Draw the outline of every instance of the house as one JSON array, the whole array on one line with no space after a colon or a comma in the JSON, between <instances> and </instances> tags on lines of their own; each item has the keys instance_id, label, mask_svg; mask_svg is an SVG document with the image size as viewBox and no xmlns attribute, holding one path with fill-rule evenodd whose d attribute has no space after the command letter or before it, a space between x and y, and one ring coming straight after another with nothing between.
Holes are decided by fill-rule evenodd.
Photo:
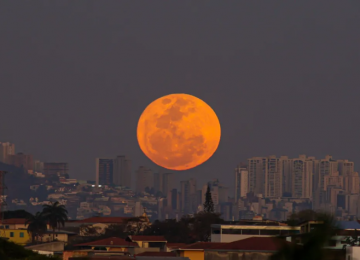
<instances>
[{"instance_id":1,"label":"house","mask_svg":"<svg viewBox=\"0 0 360 260\"><path fill-rule=\"evenodd\" d=\"M292 227L279 222L269 221L250 221L246 223L240 223L232 225L215 224L211 225L211 242L231 242L256 236L257 237L274 237L282 235L300 234L300 226Z\"/></svg>"},{"instance_id":2,"label":"house","mask_svg":"<svg viewBox=\"0 0 360 260\"><path fill-rule=\"evenodd\" d=\"M24 218L13 218L9 219L5 219L1 221L0 222L0 229L27 229L26 219ZM48 225L47 223L47 228L50 229L49 223Z\"/></svg>"},{"instance_id":3,"label":"house","mask_svg":"<svg viewBox=\"0 0 360 260\"><path fill-rule=\"evenodd\" d=\"M10 241L20 245L26 245L26 244L31 242L31 238L29 234L26 229L0 229L0 237L2 237L7 239Z\"/></svg>"},{"instance_id":4,"label":"house","mask_svg":"<svg viewBox=\"0 0 360 260\"><path fill-rule=\"evenodd\" d=\"M133 242L137 243L140 248L159 248L161 252L162 251L165 251L165 249L167 241L163 236L152 236L136 235L132 235L127 237L127 240Z\"/></svg>"},{"instance_id":5,"label":"house","mask_svg":"<svg viewBox=\"0 0 360 260\"><path fill-rule=\"evenodd\" d=\"M110 237L112 238L108 238L79 244L76 244L75 247L78 247L82 249L95 250L111 251L115 251L128 252L130 247L131 248L138 247L137 243L127 241L121 238L115 237Z\"/></svg>"},{"instance_id":6,"label":"house","mask_svg":"<svg viewBox=\"0 0 360 260\"><path fill-rule=\"evenodd\" d=\"M193 260L204 260L205 254L205 250L208 249L212 248L216 248L224 244L225 243L207 242L199 242L193 244L187 245L177 249L175 251L177 254L177 256L190 258L188 259Z\"/></svg>"},{"instance_id":7,"label":"house","mask_svg":"<svg viewBox=\"0 0 360 260\"><path fill-rule=\"evenodd\" d=\"M205 260L209 259L214 260L234 260L239 259L243 260L252 259L269 259L271 255L278 251L281 247L283 243L289 243L291 242L284 241L271 237L252 237L228 243L208 242L201 242L189 245L176 250L177 255L183 257L187 257L191 260Z\"/></svg>"}]
</instances>

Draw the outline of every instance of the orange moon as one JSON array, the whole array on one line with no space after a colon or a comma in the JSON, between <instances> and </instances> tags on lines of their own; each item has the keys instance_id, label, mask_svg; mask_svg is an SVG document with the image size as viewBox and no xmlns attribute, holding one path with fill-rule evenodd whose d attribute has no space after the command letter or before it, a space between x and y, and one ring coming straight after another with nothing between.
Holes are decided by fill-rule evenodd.
<instances>
[{"instance_id":1,"label":"orange moon","mask_svg":"<svg viewBox=\"0 0 360 260\"><path fill-rule=\"evenodd\" d=\"M137 130L137 137L140 148L148 158L158 165L171 170L185 170L193 168L207 161L214 153L217 149L220 141L221 133L220 123L216 114L210 106L200 99L194 96L186 94L171 94L162 97L152 102L143 112L139 120Z\"/></svg>"}]
</instances>

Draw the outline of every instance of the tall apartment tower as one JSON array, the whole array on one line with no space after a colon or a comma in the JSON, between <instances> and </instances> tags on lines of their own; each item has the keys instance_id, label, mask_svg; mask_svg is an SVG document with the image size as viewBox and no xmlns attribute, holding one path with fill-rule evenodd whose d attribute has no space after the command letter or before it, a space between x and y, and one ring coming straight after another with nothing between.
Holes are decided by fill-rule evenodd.
<instances>
[{"instance_id":1,"label":"tall apartment tower","mask_svg":"<svg viewBox=\"0 0 360 260\"><path fill-rule=\"evenodd\" d=\"M291 172L292 164L292 159L290 159L286 156L282 156L278 159L280 159L281 167L282 188L282 192L285 193L289 194L288 195L292 193L292 170Z\"/></svg>"},{"instance_id":2,"label":"tall apartment tower","mask_svg":"<svg viewBox=\"0 0 360 260\"><path fill-rule=\"evenodd\" d=\"M299 198L312 198L313 172L313 166L315 158L311 157L307 158L306 155L300 155L299 158L292 159L291 169L292 175L292 197Z\"/></svg>"},{"instance_id":3,"label":"tall apartment tower","mask_svg":"<svg viewBox=\"0 0 360 260\"><path fill-rule=\"evenodd\" d=\"M175 185L175 177L173 173L164 173L162 176L162 192L165 196L169 192L176 188Z\"/></svg>"},{"instance_id":4,"label":"tall apartment tower","mask_svg":"<svg viewBox=\"0 0 360 260\"><path fill-rule=\"evenodd\" d=\"M43 164L43 171L46 176L65 176L69 174L69 165L68 163L58 162L48 162Z\"/></svg>"},{"instance_id":5,"label":"tall apartment tower","mask_svg":"<svg viewBox=\"0 0 360 260\"><path fill-rule=\"evenodd\" d=\"M11 143L7 142L3 143L0 142L0 162L8 164L12 163L10 161L10 160L9 156L14 155L15 155L15 145Z\"/></svg>"},{"instance_id":6,"label":"tall apartment tower","mask_svg":"<svg viewBox=\"0 0 360 260\"><path fill-rule=\"evenodd\" d=\"M139 192L144 192L146 187L151 188L155 187L154 186L154 176L151 169L144 166L140 166L136 172L137 176L136 185L136 191Z\"/></svg>"},{"instance_id":7,"label":"tall apartment tower","mask_svg":"<svg viewBox=\"0 0 360 260\"><path fill-rule=\"evenodd\" d=\"M181 181L181 210L185 213L194 213L196 210L195 200L197 188L196 181L195 179L191 179L186 181Z\"/></svg>"},{"instance_id":8,"label":"tall apartment tower","mask_svg":"<svg viewBox=\"0 0 360 260\"><path fill-rule=\"evenodd\" d=\"M236 202L242 197L246 197L246 196L249 191L249 173L247 169L247 168L242 167L238 166L239 167L235 168L235 192L234 197Z\"/></svg>"},{"instance_id":9,"label":"tall apartment tower","mask_svg":"<svg viewBox=\"0 0 360 260\"><path fill-rule=\"evenodd\" d=\"M265 196L268 197L282 197L282 164L280 160L274 156L269 156L267 159L267 167L265 170Z\"/></svg>"},{"instance_id":10,"label":"tall apartment tower","mask_svg":"<svg viewBox=\"0 0 360 260\"><path fill-rule=\"evenodd\" d=\"M165 175L161 172L158 172L153 174L154 178L154 188L155 192L162 192L163 194L167 194L163 192L163 175Z\"/></svg>"},{"instance_id":11,"label":"tall apartment tower","mask_svg":"<svg viewBox=\"0 0 360 260\"><path fill-rule=\"evenodd\" d=\"M254 157L249 159L248 160L249 184L249 192L253 192L255 194L264 194L265 192L265 186L267 174L266 173L267 165L267 161L268 161L266 157Z\"/></svg>"},{"instance_id":12,"label":"tall apartment tower","mask_svg":"<svg viewBox=\"0 0 360 260\"><path fill-rule=\"evenodd\" d=\"M131 186L131 178L132 174L131 169L131 160L126 156L117 156L114 160L114 165L113 182L115 185L128 187L129 189Z\"/></svg>"},{"instance_id":13,"label":"tall apartment tower","mask_svg":"<svg viewBox=\"0 0 360 260\"><path fill-rule=\"evenodd\" d=\"M262 194L267 197L282 197L282 165L280 160L274 156L270 156L268 157L255 157L248 159L249 185L249 192L254 192L254 194Z\"/></svg>"},{"instance_id":14,"label":"tall apartment tower","mask_svg":"<svg viewBox=\"0 0 360 260\"><path fill-rule=\"evenodd\" d=\"M113 178L114 160L112 159L100 158L96 158L96 185L108 185L113 184Z\"/></svg>"}]
</instances>

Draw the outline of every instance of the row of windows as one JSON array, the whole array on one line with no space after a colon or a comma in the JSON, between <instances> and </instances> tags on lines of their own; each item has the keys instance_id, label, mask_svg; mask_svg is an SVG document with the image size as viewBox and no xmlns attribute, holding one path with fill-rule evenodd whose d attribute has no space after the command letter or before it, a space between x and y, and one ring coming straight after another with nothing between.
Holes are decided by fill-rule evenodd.
<instances>
[{"instance_id":1,"label":"row of windows","mask_svg":"<svg viewBox=\"0 0 360 260\"><path fill-rule=\"evenodd\" d=\"M19 235L20 238L23 238L24 236L24 232L20 232ZM10 232L10 237L15 237L15 236L14 232Z\"/></svg>"},{"instance_id":2,"label":"row of windows","mask_svg":"<svg viewBox=\"0 0 360 260\"><path fill-rule=\"evenodd\" d=\"M252 235L286 235L297 234L301 232L298 230L276 230L266 229L262 230L258 229L222 229L221 233L224 234L233 234ZM212 230L212 234L220 234L220 229L218 228L213 228Z\"/></svg>"}]
</instances>

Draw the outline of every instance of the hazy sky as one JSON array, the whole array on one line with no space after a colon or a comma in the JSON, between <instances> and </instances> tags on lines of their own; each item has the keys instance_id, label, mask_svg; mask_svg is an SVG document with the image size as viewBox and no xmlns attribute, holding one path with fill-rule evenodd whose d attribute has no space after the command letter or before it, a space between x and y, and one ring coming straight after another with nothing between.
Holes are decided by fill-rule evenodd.
<instances>
[{"instance_id":1,"label":"hazy sky","mask_svg":"<svg viewBox=\"0 0 360 260\"><path fill-rule=\"evenodd\" d=\"M95 158L127 154L132 158L134 171L140 164L159 169L140 151L136 138L136 127L140 114L149 103L160 96L181 92L197 96L213 107L222 125L222 139L218 150L208 162L192 170L178 173L179 180L194 176L202 182L216 177L232 186L234 166L252 156L309 154L318 158L330 154L337 158L354 160L360 170L360 101L360 0L247 1L198 1L188 0L168 1L144 0L68 1L6 0L0 2L0 141L14 142L18 152L33 153L35 158L45 161L69 161L72 177L84 179L95 179Z\"/></svg>"}]
</instances>

